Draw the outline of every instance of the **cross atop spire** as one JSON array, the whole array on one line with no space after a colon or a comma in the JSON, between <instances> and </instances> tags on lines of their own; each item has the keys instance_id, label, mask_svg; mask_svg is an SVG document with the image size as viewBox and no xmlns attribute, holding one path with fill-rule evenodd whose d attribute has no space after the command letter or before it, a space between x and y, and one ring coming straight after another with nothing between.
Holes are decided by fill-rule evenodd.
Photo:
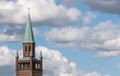
<instances>
[{"instance_id":1,"label":"cross atop spire","mask_svg":"<svg viewBox=\"0 0 120 76\"><path fill-rule=\"evenodd\" d=\"M33 33L31 20L29 12L30 7L29 9L28 7L28 14L26 27L24 39L24 43L34 43L34 38Z\"/></svg>"}]
</instances>

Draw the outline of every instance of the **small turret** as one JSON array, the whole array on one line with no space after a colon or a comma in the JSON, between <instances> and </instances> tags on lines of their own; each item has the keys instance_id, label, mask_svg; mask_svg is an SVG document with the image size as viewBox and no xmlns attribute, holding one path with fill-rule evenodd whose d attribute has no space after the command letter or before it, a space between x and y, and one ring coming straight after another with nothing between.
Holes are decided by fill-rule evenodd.
<instances>
[{"instance_id":1,"label":"small turret","mask_svg":"<svg viewBox=\"0 0 120 76\"><path fill-rule=\"evenodd\" d=\"M42 55L42 51L40 51L40 61L42 61L43 56Z\"/></svg>"},{"instance_id":2,"label":"small turret","mask_svg":"<svg viewBox=\"0 0 120 76\"><path fill-rule=\"evenodd\" d=\"M16 51L16 57L19 57L18 51Z\"/></svg>"},{"instance_id":3,"label":"small turret","mask_svg":"<svg viewBox=\"0 0 120 76\"><path fill-rule=\"evenodd\" d=\"M19 55L17 50L16 52L16 71L18 68L18 64L17 66L18 63Z\"/></svg>"}]
</instances>

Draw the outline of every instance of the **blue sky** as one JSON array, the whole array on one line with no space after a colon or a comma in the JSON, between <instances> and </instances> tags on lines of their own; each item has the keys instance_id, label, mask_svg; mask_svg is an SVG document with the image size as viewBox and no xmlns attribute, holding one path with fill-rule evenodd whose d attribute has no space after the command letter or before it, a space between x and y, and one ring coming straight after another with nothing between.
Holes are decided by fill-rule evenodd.
<instances>
[{"instance_id":1,"label":"blue sky","mask_svg":"<svg viewBox=\"0 0 120 76\"><path fill-rule=\"evenodd\" d=\"M27 7L31 8L30 11L31 18L33 27L34 35L36 43L36 51L42 50L44 54L45 66L44 64L45 71L44 75L46 76L50 75L51 76L102 76L119 76L120 74L120 60L119 62L120 56L120 22L120 4L119 6L120 1L116 0L61 0L33 0L35 1L29 0L1 0L0 3L0 12L0 51L0 60L3 62L0 62L0 75L5 76L14 76L14 68L11 67L14 66L14 60L15 52L17 49L20 53L21 56L22 46L22 44L24 36L25 27L27 16ZM55 63L53 62L60 63L62 63L57 66L49 63ZM57 69L58 74L55 73L54 67L58 68ZM3 67L5 71L6 69L8 73L8 74L3 73ZM7 65L11 70L12 68L12 71L8 70ZM60 70L63 66L65 70ZM48 69L45 67L49 67ZM49 73L52 72L53 74ZM8 55L8 57L5 56ZM13 63L10 62L12 61Z\"/></svg>"}]
</instances>

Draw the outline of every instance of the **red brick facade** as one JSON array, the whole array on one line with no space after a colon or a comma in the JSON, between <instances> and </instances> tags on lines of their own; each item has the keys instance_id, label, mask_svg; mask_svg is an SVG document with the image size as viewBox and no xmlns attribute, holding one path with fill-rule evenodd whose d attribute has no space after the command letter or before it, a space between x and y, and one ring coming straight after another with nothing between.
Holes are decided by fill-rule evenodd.
<instances>
[{"instance_id":1,"label":"red brick facade","mask_svg":"<svg viewBox=\"0 0 120 76\"><path fill-rule=\"evenodd\" d=\"M20 59L19 57L16 57L16 76L43 76L42 69L43 71L42 64L42 57L41 57L38 59L35 58L35 50L34 45L36 44L32 43L34 44L29 43L27 44L23 44L23 58ZM30 56L30 51L32 51L33 55L34 56ZM31 49L33 50L30 50Z\"/></svg>"}]
</instances>

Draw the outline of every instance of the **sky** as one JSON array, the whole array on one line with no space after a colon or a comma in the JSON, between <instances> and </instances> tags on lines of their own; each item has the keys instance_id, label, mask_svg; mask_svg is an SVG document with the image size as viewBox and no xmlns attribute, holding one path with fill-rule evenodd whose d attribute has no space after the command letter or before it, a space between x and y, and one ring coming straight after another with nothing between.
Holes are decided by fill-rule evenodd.
<instances>
[{"instance_id":1,"label":"sky","mask_svg":"<svg viewBox=\"0 0 120 76\"><path fill-rule=\"evenodd\" d=\"M118 0L33 0L0 0L0 76L15 76L15 54L17 50L19 52L19 56L22 57L22 46L24 35L26 23L27 16L28 12L28 8L30 8L30 12L32 23L35 41L36 43L36 57L40 57L39 52L42 51L43 55L43 66L44 76L120 76L120 1Z\"/></svg>"}]
</instances>

